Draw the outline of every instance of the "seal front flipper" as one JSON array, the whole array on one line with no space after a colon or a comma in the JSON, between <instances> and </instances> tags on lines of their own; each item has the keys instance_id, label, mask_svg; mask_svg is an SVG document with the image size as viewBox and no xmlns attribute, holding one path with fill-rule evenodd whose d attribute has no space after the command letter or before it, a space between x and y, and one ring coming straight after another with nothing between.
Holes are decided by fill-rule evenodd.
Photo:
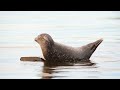
<instances>
[{"instance_id":1,"label":"seal front flipper","mask_svg":"<svg viewBox=\"0 0 120 90\"><path fill-rule=\"evenodd\" d=\"M42 62L45 62L45 59L41 58L40 58Z\"/></svg>"}]
</instances>

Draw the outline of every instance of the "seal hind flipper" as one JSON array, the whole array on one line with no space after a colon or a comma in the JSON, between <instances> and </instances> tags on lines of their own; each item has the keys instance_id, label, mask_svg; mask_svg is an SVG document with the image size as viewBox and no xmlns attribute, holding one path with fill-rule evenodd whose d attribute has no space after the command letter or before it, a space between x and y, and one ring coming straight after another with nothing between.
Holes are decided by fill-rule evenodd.
<instances>
[{"instance_id":1,"label":"seal hind flipper","mask_svg":"<svg viewBox=\"0 0 120 90\"><path fill-rule=\"evenodd\" d=\"M103 40L104 39L100 39L92 43L91 44L91 50L95 51L96 49L100 44Z\"/></svg>"},{"instance_id":2,"label":"seal hind flipper","mask_svg":"<svg viewBox=\"0 0 120 90\"><path fill-rule=\"evenodd\" d=\"M80 48L84 49L83 50L83 55L84 59L89 59L94 52L103 40L104 39L100 39L96 41L88 44Z\"/></svg>"}]
</instances>

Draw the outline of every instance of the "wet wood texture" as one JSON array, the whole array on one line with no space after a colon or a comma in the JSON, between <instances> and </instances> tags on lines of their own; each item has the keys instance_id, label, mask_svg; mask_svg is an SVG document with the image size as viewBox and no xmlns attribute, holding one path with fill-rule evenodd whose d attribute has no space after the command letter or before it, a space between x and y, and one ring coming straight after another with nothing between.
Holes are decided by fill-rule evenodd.
<instances>
[{"instance_id":1,"label":"wet wood texture","mask_svg":"<svg viewBox=\"0 0 120 90\"><path fill-rule=\"evenodd\" d=\"M45 60L39 57L22 57L21 56L20 61L43 61Z\"/></svg>"}]
</instances>

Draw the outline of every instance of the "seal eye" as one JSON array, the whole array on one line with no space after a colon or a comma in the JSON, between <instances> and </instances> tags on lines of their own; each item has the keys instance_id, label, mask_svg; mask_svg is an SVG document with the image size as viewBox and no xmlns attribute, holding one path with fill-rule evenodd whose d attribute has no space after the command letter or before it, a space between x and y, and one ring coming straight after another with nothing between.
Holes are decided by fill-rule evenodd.
<instances>
[{"instance_id":1,"label":"seal eye","mask_svg":"<svg viewBox=\"0 0 120 90\"><path fill-rule=\"evenodd\" d=\"M44 38L41 38L42 41L44 41Z\"/></svg>"}]
</instances>

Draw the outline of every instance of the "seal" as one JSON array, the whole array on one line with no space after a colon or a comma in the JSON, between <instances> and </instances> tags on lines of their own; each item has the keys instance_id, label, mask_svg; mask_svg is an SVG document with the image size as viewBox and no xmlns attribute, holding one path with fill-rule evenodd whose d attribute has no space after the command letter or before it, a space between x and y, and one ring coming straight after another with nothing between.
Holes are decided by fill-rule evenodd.
<instances>
[{"instance_id":1,"label":"seal","mask_svg":"<svg viewBox=\"0 0 120 90\"><path fill-rule=\"evenodd\" d=\"M54 62L56 63L60 63L60 62L64 63L62 62L67 63L65 62L70 63L68 62L72 63L89 61L89 60L91 56L94 52L96 49L100 44L103 40L104 39L100 39L96 41L80 47L75 47L69 46L55 42L50 35L46 33L43 33L39 35L35 38L35 40L40 46L42 50L42 51L45 61L51 63L49 62L54 63Z\"/></svg>"}]
</instances>

